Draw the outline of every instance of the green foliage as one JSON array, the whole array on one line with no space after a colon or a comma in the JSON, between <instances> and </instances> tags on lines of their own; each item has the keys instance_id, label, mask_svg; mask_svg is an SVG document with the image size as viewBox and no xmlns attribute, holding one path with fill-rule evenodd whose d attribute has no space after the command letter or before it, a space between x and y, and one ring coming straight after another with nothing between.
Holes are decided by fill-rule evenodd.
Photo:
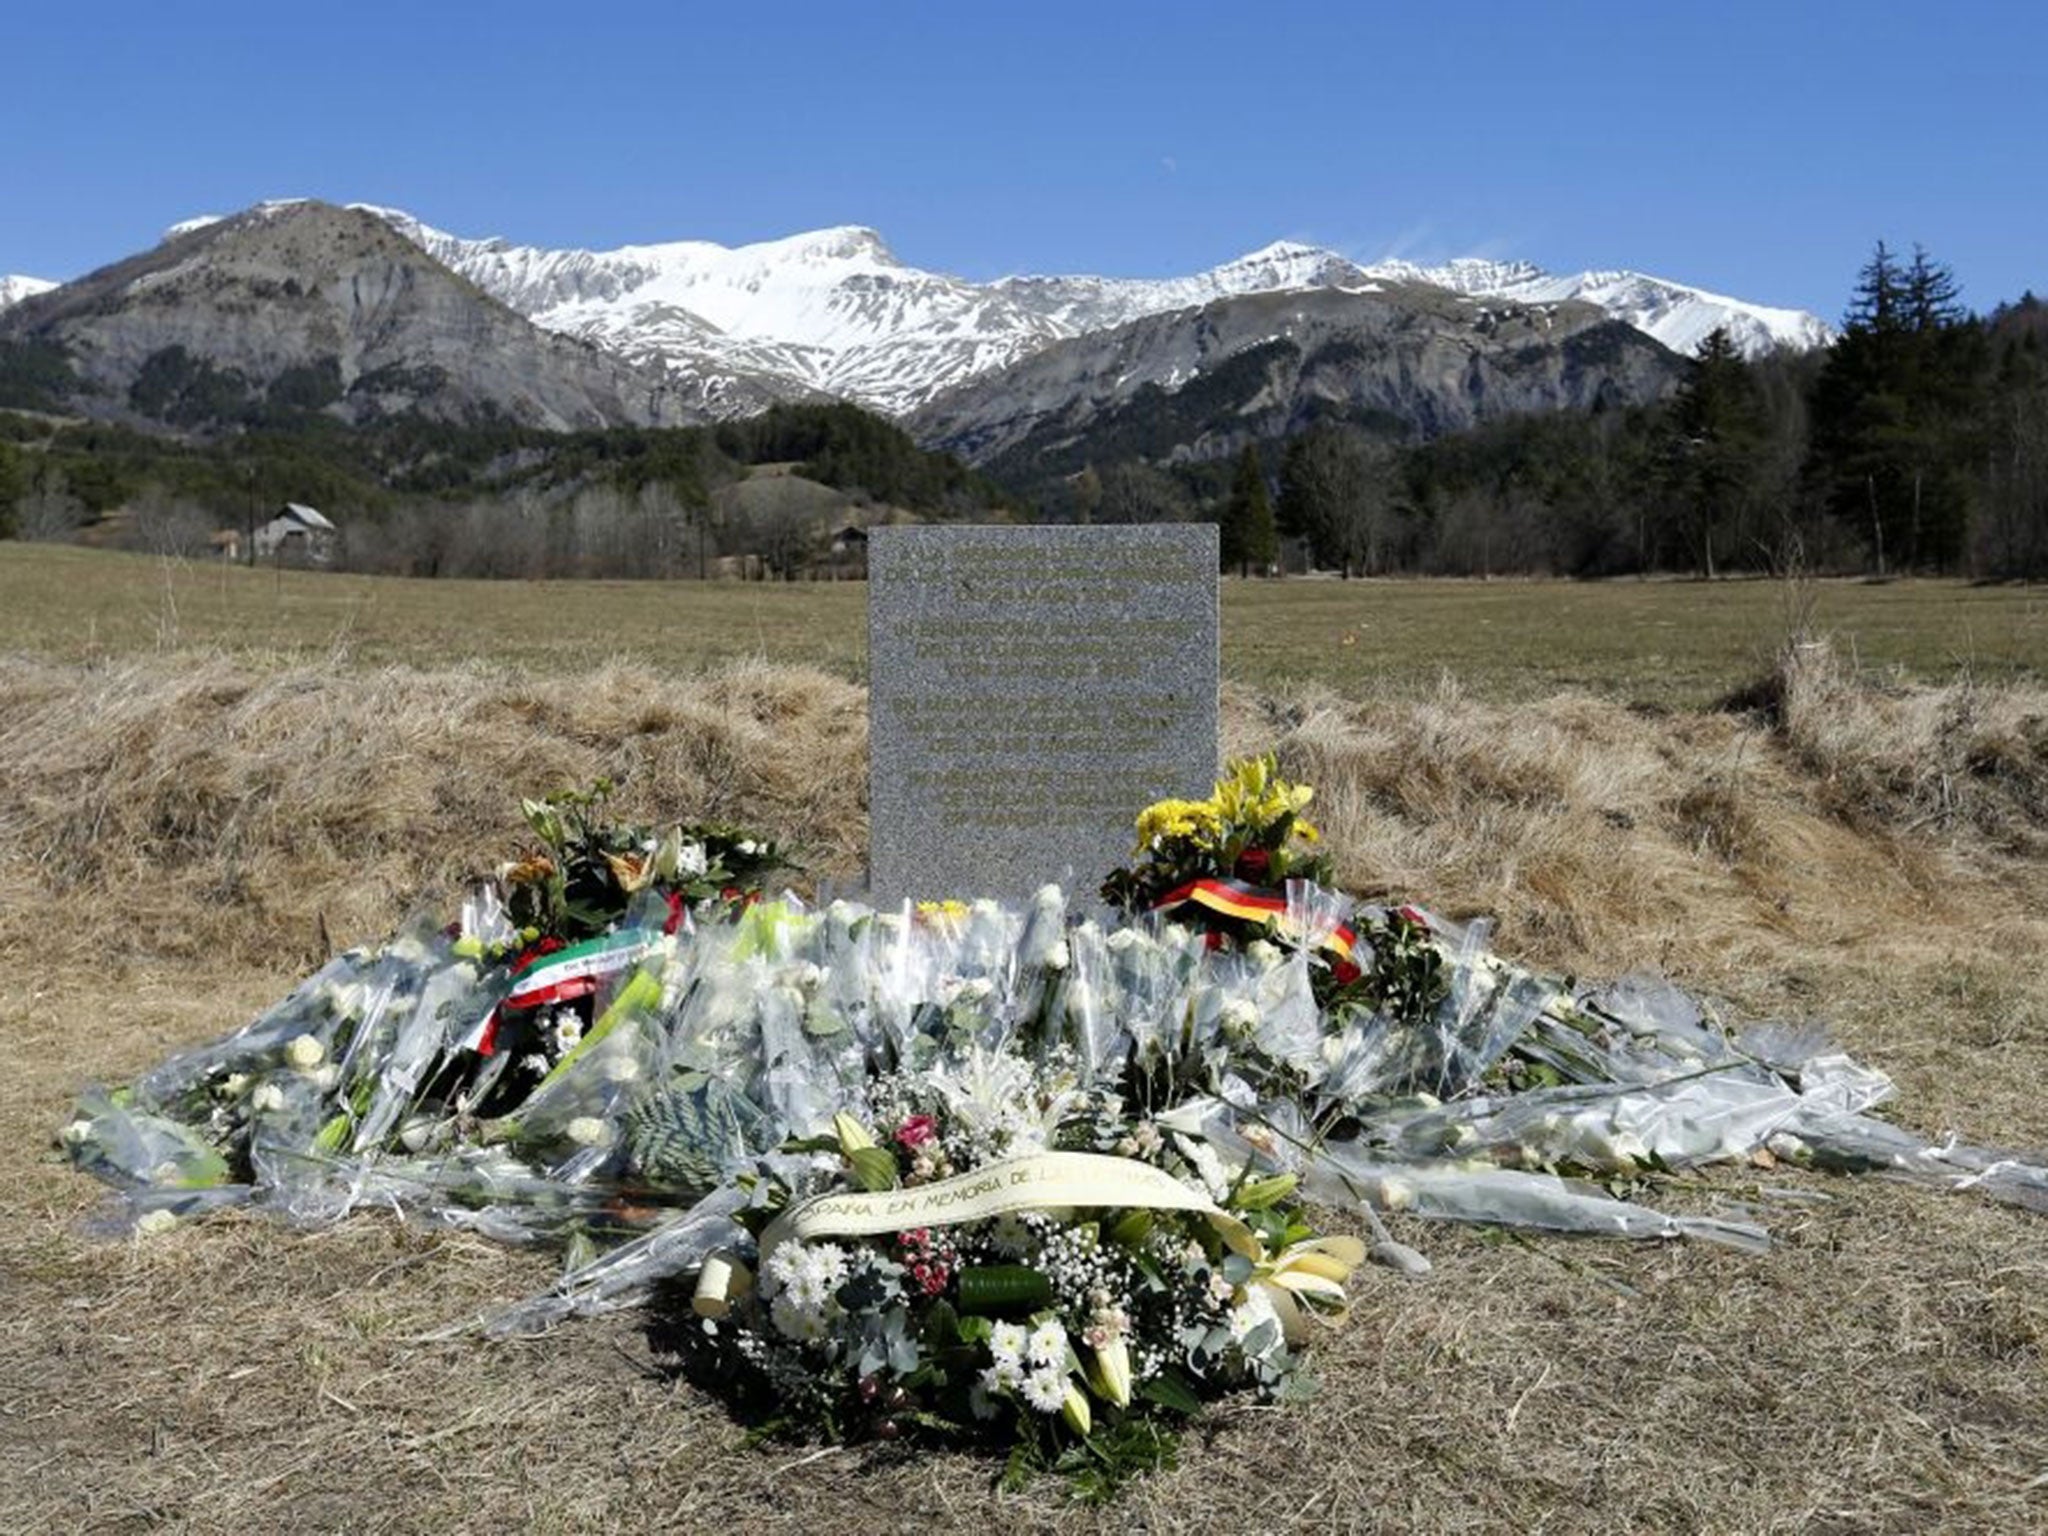
<instances>
[{"instance_id":1,"label":"green foliage","mask_svg":"<svg viewBox=\"0 0 2048 1536\"><path fill-rule=\"evenodd\" d=\"M1220 518L1220 564L1225 571L1234 566L1244 575L1256 569L1263 573L1276 561L1278 549L1274 511L1267 491L1265 474L1257 449L1248 444L1239 457L1237 473Z\"/></svg>"},{"instance_id":2,"label":"green foliage","mask_svg":"<svg viewBox=\"0 0 2048 1536\"><path fill-rule=\"evenodd\" d=\"M54 412L64 410L79 384L63 346L45 340L0 340L0 408Z\"/></svg>"},{"instance_id":3,"label":"green foliage","mask_svg":"<svg viewBox=\"0 0 2048 1536\"><path fill-rule=\"evenodd\" d=\"M244 420L248 413L252 395L251 381L238 370L218 368L209 360L195 356L178 344L150 354L127 391L130 406L140 414L175 426L189 427Z\"/></svg>"},{"instance_id":4,"label":"green foliage","mask_svg":"<svg viewBox=\"0 0 2048 1536\"><path fill-rule=\"evenodd\" d=\"M712 433L718 451L742 465L794 462L803 476L841 490L921 511L954 512L981 510L1009 504L1008 496L950 455L925 452L898 427L852 404L777 405L761 415L719 424Z\"/></svg>"},{"instance_id":5,"label":"green foliage","mask_svg":"<svg viewBox=\"0 0 2048 1536\"><path fill-rule=\"evenodd\" d=\"M26 479L22 469L20 451L10 442L0 438L0 538L12 537L14 532L14 504L26 488Z\"/></svg>"},{"instance_id":6,"label":"green foliage","mask_svg":"<svg viewBox=\"0 0 2048 1536\"><path fill-rule=\"evenodd\" d=\"M787 862L775 843L724 825L699 824L659 830L609 821L605 812L615 785L602 778L586 790L563 790L540 801L524 800L522 809L542 848L501 872L511 922L534 936L573 942L604 933L620 922L639 901L675 898L690 904L757 893L762 878Z\"/></svg>"}]
</instances>

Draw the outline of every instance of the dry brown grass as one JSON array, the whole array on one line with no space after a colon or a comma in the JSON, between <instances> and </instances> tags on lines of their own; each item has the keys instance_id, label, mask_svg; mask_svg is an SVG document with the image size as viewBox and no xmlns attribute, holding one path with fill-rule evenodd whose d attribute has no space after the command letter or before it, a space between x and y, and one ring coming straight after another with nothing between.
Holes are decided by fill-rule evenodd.
<instances>
[{"instance_id":1,"label":"dry brown grass","mask_svg":"<svg viewBox=\"0 0 2048 1536\"><path fill-rule=\"evenodd\" d=\"M1006 1496L974 1459L753 1447L710 1398L664 1379L637 1316L573 1325L538 1343L423 1342L434 1328L544 1284L548 1260L364 1217L315 1235L236 1218L112 1247L78 1233L95 1192L42 1149L82 1080L127 1078L179 1043L218 1032L282 991L309 960L322 917L336 943L375 934L498 856L519 831L512 796L603 773L625 776L631 813L739 816L804 845L817 878L854 877L864 843L864 695L830 676L756 667L685 680L628 668L535 681L481 668L363 671L179 655L87 666L21 659L0 667L0 1041L0 1148L11 1197L0 1230L0 1527L8 1530L954 1528L1553 1530L2016 1530L2048 1520L2048 1264L2038 1217L1875 1183L1768 1177L1826 1199L1764 1205L1779 1248L1761 1259L1711 1249L1520 1243L1408 1224L1438 1269L1421 1285L1366 1273L1354 1323L1319 1355L1323 1396L1306 1411L1228 1406L1191 1437L1182 1463L1103 1516L1068 1506L1054 1482ZM1315 783L1347 884L1501 918L1505 949L1594 974L1650 964L1756 1012L1816 1013L1902 1084L1901 1119L1989 1143L2048 1146L2043 799L2048 693L2017 686L1878 691L1813 655L1769 692L1776 715L1650 713L1579 693L1505 704L1459 694L1371 700L1230 690L1225 719L1232 749L1271 745ZM1667 1204L1754 1197L1753 1174L1726 1173Z\"/></svg>"}]
</instances>

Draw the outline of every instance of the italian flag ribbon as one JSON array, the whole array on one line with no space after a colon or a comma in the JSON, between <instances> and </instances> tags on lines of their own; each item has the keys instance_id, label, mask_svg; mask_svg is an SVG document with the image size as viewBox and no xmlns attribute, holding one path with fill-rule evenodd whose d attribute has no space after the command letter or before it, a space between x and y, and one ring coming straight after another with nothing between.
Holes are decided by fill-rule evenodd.
<instances>
[{"instance_id":1,"label":"italian flag ribbon","mask_svg":"<svg viewBox=\"0 0 2048 1536\"><path fill-rule=\"evenodd\" d=\"M628 929L529 958L516 969L509 994L475 1028L462 1046L487 1056L495 1053L498 1021L505 1010L522 1011L595 994L608 979L639 964L660 943L660 933L644 929Z\"/></svg>"}]
</instances>

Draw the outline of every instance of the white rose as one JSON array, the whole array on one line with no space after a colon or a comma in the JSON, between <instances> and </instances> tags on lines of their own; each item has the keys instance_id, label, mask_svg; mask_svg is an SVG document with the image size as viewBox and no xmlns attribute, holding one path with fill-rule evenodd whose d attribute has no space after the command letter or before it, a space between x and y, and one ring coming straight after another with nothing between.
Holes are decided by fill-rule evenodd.
<instances>
[{"instance_id":1,"label":"white rose","mask_svg":"<svg viewBox=\"0 0 2048 1536\"><path fill-rule=\"evenodd\" d=\"M322 1093L331 1091L339 1081L340 1069L337 1064L329 1063L319 1067L309 1074L310 1079Z\"/></svg>"},{"instance_id":2,"label":"white rose","mask_svg":"<svg viewBox=\"0 0 2048 1536\"><path fill-rule=\"evenodd\" d=\"M608 1081L616 1083L624 1083L636 1080L641 1072L638 1061L630 1056L618 1056L606 1060L603 1064L603 1074Z\"/></svg>"},{"instance_id":3,"label":"white rose","mask_svg":"<svg viewBox=\"0 0 2048 1536\"><path fill-rule=\"evenodd\" d=\"M1246 946L1246 956L1262 971L1271 970L1281 963L1283 957L1279 947L1264 938L1253 941Z\"/></svg>"},{"instance_id":4,"label":"white rose","mask_svg":"<svg viewBox=\"0 0 2048 1536\"><path fill-rule=\"evenodd\" d=\"M1394 1212L1407 1209L1413 1205L1415 1193L1413 1187L1405 1181L1391 1177L1384 1177L1378 1181L1373 1191L1375 1197L1372 1203L1381 1211Z\"/></svg>"},{"instance_id":5,"label":"white rose","mask_svg":"<svg viewBox=\"0 0 2048 1536\"><path fill-rule=\"evenodd\" d=\"M90 1139L92 1128L92 1122L84 1118L79 1118L66 1125L61 1134L61 1138L65 1144L73 1146L79 1145Z\"/></svg>"},{"instance_id":6,"label":"white rose","mask_svg":"<svg viewBox=\"0 0 2048 1536\"><path fill-rule=\"evenodd\" d=\"M1070 960L1069 950L1066 941L1062 939L1054 942L1045 950L1042 961L1045 968L1057 972L1066 970Z\"/></svg>"},{"instance_id":7,"label":"white rose","mask_svg":"<svg viewBox=\"0 0 2048 1536\"><path fill-rule=\"evenodd\" d=\"M288 1064L297 1070L308 1071L320 1065L326 1055L325 1047L318 1039L309 1034L301 1034L290 1041L285 1050L285 1057Z\"/></svg>"},{"instance_id":8,"label":"white rose","mask_svg":"<svg viewBox=\"0 0 2048 1536\"><path fill-rule=\"evenodd\" d=\"M252 1108L259 1112L270 1112L281 1111L285 1106L285 1097L281 1089L274 1084L266 1083L256 1088L251 1098Z\"/></svg>"},{"instance_id":9,"label":"white rose","mask_svg":"<svg viewBox=\"0 0 2048 1536\"><path fill-rule=\"evenodd\" d=\"M566 1128L567 1137L579 1146L598 1147L608 1145L611 1139L610 1128L604 1119L593 1116L580 1116L570 1120Z\"/></svg>"},{"instance_id":10,"label":"white rose","mask_svg":"<svg viewBox=\"0 0 2048 1536\"><path fill-rule=\"evenodd\" d=\"M250 1080L248 1074L238 1072L229 1075L221 1085L221 1090L224 1095L231 1098L237 1098L247 1091Z\"/></svg>"},{"instance_id":11,"label":"white rose","mask_svg":"<svg viewBox=\"0 0 2048 1536\"><path fill-rule=\"evenodd\" d=\"M1225 1003L1221 1011L1221 1028L1227 1038L1240 1041L1249 1037L1256 1031L1259 1021L1259 1013L1256 1005L1247 998L1234 998Z\"/></svg>"}]
</instances>

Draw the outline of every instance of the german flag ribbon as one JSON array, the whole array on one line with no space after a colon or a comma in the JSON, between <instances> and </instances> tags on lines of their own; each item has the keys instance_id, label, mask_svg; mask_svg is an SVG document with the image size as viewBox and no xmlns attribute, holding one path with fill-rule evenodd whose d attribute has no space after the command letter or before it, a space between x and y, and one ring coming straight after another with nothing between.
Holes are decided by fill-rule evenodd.
<instances>
[{"instance_id":1,"label":"german flag ribbon","mask_svg":"<svg viewBox=\"0 0 2048 1536\"><path fill-rule=\"evenodd\" d=\"M1290 906L1284 893L1229 878L1205 878L1191 881L1169 892L1153 905L1156 911L1169 911L1189 903L1224 916L1251 922L1274 922L1285 930ZM1340 923L1321 941L1321 947L1334 955L1339 969L1356 964L1352 955L1357 941L1355 929Z\"/></svg>"}]
</instances>

